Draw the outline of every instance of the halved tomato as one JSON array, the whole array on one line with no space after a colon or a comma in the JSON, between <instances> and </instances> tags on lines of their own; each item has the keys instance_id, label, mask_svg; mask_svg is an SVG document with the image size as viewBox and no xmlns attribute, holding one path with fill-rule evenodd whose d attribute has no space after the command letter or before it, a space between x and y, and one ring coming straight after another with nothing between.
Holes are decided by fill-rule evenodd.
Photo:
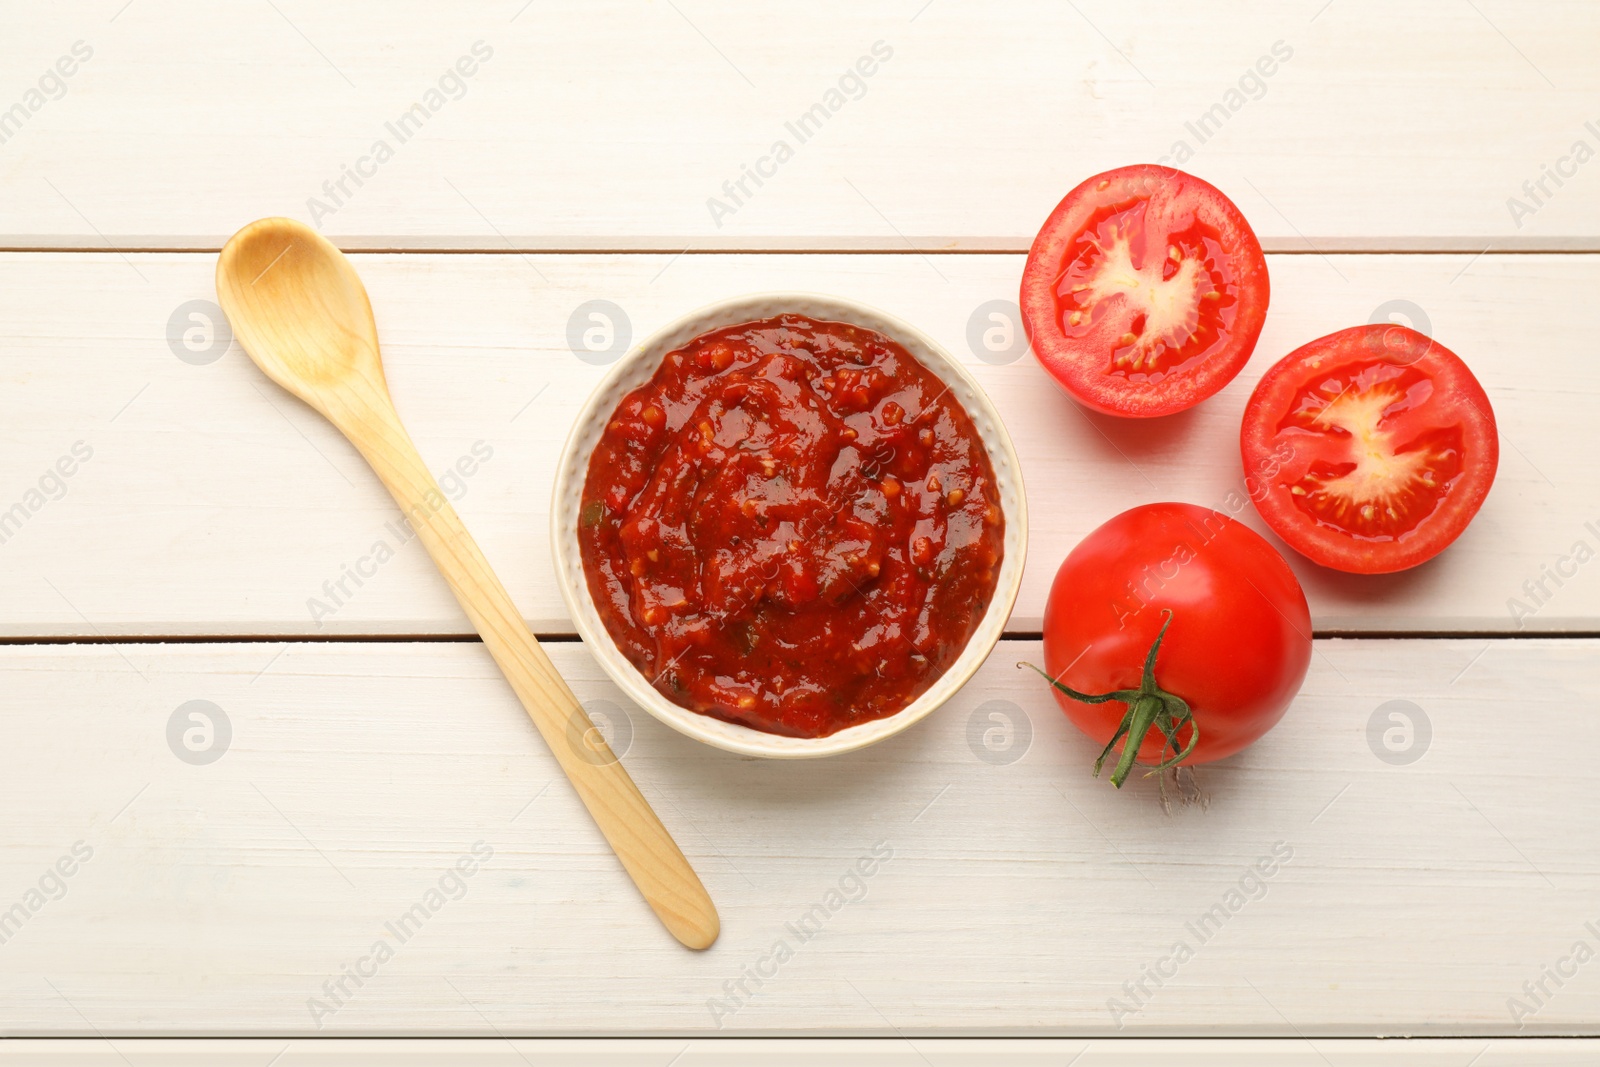
<instances>
[{"instance_id":1,"label":"halved tomato","mask_svg":"<svg viewBox=\"0 0 1600 1067\"><path fill-rule=\"evenodd\" d=\"M1023 276L1020 301L1026 332L1041 363L1074 398L1095 410L1119 416L1152 417L1181 411L1216 393L1245 366L1260 334L1269 299L1268 273L1259 242L1237 207L1213 186L1188 174L1155 165L1133 165L1094 176L1071 191L1054 210L1033 242Z\"/></svg>"},{"instance_id":2,"label":"halved tomato","mask_svg":"<svg viewBox=\"0 0 1600 1067\"><path fill-rule=\"evenodd\" d=\"M1257 386L1247 406L1240 436L1246 471L1273 471L1252 494L1261 516L1284 541L1320 565L1355 573L1385 573L1410 568L1436 555L1456 539L1477 512L1493 483L1498 461L1498 432L1487 394L1462 360L1444 346L1409 328L1381 323L1344 329L1296 349L1270 369Z\"/></svg>"}]
</instances>

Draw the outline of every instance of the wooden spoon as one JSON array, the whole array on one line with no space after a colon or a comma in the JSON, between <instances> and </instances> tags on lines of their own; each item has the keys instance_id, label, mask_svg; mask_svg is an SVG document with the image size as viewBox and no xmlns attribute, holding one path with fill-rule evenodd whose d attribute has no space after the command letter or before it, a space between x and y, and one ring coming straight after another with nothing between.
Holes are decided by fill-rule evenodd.
<instances>
[{"instance_id":1,"label":"wooden spoon","mask_svg":"<svg viewBox=\"0 0 1600 1067\"><path fill-rule=\"evenodd\" d=\"M708 948L721 928L715 908L697 875L538 644L507 593L421 459L396 413L384 377L375 325L367 293L347 257L319 234L294 220L272 217L250 224L233 236L221 252L215 278L219 299L234 332L249 356L270 378L326 417L363 455L401 508L609 843L657 916L677 939L692 949Z\"/></svg>"}]
</instances>

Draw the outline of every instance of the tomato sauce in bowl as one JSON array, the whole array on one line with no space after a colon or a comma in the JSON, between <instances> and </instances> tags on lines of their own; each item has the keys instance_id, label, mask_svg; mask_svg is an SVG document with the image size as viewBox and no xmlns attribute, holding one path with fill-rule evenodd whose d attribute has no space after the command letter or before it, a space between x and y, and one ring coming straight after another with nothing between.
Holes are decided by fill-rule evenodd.
<instances>
[{"instance_id":1,"label":"tomato sauce in bowl","mask_svg":"<svg viewBox=\"0 0 1600 1067\"><path fill-rule=\"evenodd\" d=\"M693 711L775 734L814 739L901 711L958 659L996 593L1006 525L994 472L974 422L940 379L895 341L865 327L790 314L712 330L668 353L653 377L625 396L612 413L587 464L577 534L585 577L600 618L623 654L670 701Z\"/></svg>"}]
</instances>

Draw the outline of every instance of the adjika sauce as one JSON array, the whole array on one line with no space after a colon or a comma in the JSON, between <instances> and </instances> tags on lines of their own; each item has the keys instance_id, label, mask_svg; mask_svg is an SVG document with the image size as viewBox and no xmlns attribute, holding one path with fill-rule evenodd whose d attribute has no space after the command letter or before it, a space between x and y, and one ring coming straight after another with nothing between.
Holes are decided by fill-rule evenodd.
<instances>
[{"instance_id":1,"label":"adjika sauce","mask_svg":"<svg viewBox=\"0 0 1600 1067\"><path fill-rule=\"evenodd\" d=\"M787 315L715 330L668 354L653 379L627 396L612 414L587 470L579 534L586 577L604 623L627 657L668 699L698 712L785 736L818 737L893 714L913 701L959 656L995 593L1005 527L991 465L972 420L940 381L894 341L863 327Z\"/></svg>"}]
</instances>

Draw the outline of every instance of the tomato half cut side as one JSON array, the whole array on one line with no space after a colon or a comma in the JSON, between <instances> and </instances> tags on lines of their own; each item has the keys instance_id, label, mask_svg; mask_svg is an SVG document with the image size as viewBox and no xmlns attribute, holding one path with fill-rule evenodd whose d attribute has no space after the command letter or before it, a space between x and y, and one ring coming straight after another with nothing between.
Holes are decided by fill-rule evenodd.
<instances>
[{"instance_id":1,"label":"tomato half cut side","mask_svg":"<svg viewBox=\"0 0 1600 1067\"><path fill-rule=\"evenodd\" d=\"M1245 471L1255 479L1252 496L1262 517L1285 542L1320 565L1352 573L1386 573L1411 568L1437 555L1461 534L1487 497L1498 466L1498 431L1488 397L1463 360L1435 340L1406 327L1380 323L1338 331L1295 350L1270 369L1257 386L1247 406L1240 436Z\"/></svg>"},{"instance_id":2,"label":"tomato half cut side","mask_svg":"<svg viewBox=\"0 0 1600 1067\"><path fill-rule=\"evenodd\" d=\"M1155 417L1186 409L1221 390L1246 364L1260 335L1269 299L1268 273L1259 242L1238 208L1212 185L1190 175L1155 165L1134 165L1096 175L1073 189L1054 210L1033 242L1023 274L1020 302L1025 329L1039 361L1077 401L1097 411L1128 417Z\"/></svg>"}]
</instances>

